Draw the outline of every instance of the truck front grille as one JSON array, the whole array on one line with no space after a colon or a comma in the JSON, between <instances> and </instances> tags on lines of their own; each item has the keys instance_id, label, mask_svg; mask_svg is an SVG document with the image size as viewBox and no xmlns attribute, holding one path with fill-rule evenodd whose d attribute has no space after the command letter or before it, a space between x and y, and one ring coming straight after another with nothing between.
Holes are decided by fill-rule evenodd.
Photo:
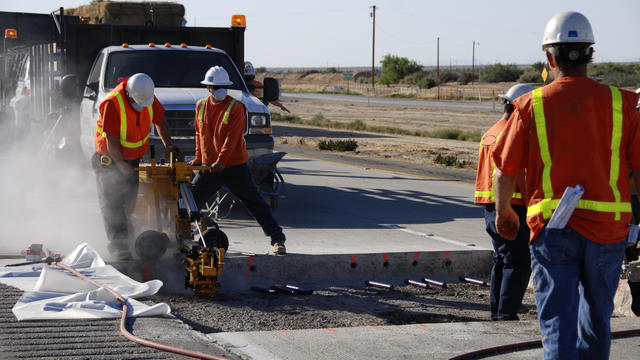
<instances>
[{"instance_id":1,"label":"truck front grille","mask_svg":"<svg viewBox=\"0 0 640 360\"><path fill-rule=\"evenodd\" d=\"M185 138L195 139L195 129L194 125L195 115L195 110L166 110L165 113L165 118L167 122L171 132L172 137L176 137Z\"/></svg>"}]
</instances>

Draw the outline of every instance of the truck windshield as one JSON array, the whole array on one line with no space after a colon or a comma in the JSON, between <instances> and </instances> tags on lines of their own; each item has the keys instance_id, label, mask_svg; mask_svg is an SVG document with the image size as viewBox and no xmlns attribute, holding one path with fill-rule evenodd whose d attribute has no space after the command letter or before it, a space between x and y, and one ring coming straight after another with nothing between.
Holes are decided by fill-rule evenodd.
<instances>
[{"instance_id":1,"label":"truck windshield","mask_svg":"<svg viewBox=\"0 0 640 360\"><path fill-rule=\"evenodd\" d=\"M117 84L136 73L145 73L152 78L156 87L200 88L207 87L200 83L208 69L213 66L222 66L228 73L233 84L228 88L240 90L244 90L244 83L229 57L222 53L198 51L177 51L153 50L143 51L128 51L111 53L107 65L105 83L106 88L115 88Z\"/></svg>"}]
</instances>

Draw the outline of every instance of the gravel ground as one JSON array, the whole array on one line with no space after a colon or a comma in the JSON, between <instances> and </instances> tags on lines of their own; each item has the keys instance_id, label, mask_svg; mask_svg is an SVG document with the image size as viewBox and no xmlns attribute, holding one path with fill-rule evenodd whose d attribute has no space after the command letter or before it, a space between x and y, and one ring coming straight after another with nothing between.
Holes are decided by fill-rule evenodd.
<instances>
[{"instance_id":1,"label":"gravel ground","mask_svg":"<svg viewBox=\"0 0 640 360\"><path fill-rule=\"evenodd\" d=\"M449 284L446 289L433 287L428 289L411 286L400 286L390 290L368 287L364 285L360 288L332 287L315 291L310 295L266 294L255 292L244 294L209 297L199 296L156 295L148 299L154 302L166 302L171 308L173 314L198 331L206 333L269 330L284 330L365 326L397 325L419 323L463 322L474 321L489 321L489 288L476 285L463 283ZM522 320L536 319L535 302L532 292L528 289L519 315Z\"/></svg>"}]
</instances>

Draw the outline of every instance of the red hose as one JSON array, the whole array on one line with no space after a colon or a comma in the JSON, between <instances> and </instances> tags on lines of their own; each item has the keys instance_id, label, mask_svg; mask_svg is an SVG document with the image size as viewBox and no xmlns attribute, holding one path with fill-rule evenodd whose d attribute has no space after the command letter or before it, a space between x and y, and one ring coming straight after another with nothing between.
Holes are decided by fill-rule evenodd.
<instances>
[{"instance_id":1,"label":"red hose","mask_svg":"<svg viewBox=\"0 0 640 360\"><path fill-rule=\"evenodd\" d=\"M541 339L536 341L532 341L510 344L487 348L467 353L450 358L449 360L462 360L473 359L479 357L483 357L488 355L517 350L523 350L533 348L542 347ZM633 329L631 330L618 331L612 333L612 338L615 338L640 335L640 329Z\"/></svg>"},{"instance_id":2,"label":"red hose","mask_svg":"<svg viewBox=\"0 0 640 360\"><path fill-rule=\"evenodd\" d=\"M54 262L55 265L62 269L70 272L82 279L87 281L110 292L123 306L122 315L120 322L120 330L123 336L131 341L141 345L168 352L170 352L195 358L211 360L228 360L227 358L201 353L167 345L158 343L140 338L135 336L128 331L125 324L128 311L126 300L119 294L112 289L103 285L96 281L85 276L74 269L58 262Z\"/></svg>"}]
</instances>

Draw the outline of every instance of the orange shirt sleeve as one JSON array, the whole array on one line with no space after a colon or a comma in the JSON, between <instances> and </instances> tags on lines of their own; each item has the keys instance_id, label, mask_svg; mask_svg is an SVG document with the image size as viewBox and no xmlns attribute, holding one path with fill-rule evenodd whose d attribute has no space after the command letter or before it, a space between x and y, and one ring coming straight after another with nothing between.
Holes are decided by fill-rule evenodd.
<instances>
[{"instance_id":1,"label":"orange shirt sleeve","mask_svg":"<svg viewBox=\"0 0 640 360\"><path fill-rule=\"evenodd\" d=\"M157 124L163 120L164 118L165 109L155 96L154 97L154 101L152 105L153 113L153 121L151 121L155 124Z\"/></svg>"},{"instance_id":2,"label":"orange shirt sleeve","mask_svg":"<svg viewBox=\"0 0 640 360\"><path fill-rule=\"evenodd\" d=\"M217 162L222 162L223 164L227 164L233 153L241 140L243 136L245 123L245 114L244 107L241 103L235 102L230 113L228 121L228 127L225 138L219 153L218 156Z\"/></svg>"},{"instance_id":3,"label":"orange shirt sleeve","mask_svg":"<svg viewBox=\"0 0 640 360\"><path fill-rule=\"evenodd\" d=\"M640 111L636 110L636 105L638 102L638 95L632 92L622 91L623 99L623 119L630 119L627 123L628 129L627 133L629 137L627 142L626 155L632 170L640 170Z\"/></svg>"},{"instance_id":4,"label":"orange shirt sleeve","mask_svg":"<svg viewBox=\"0 0 640 360\"><path fill-rule=\"evenodd\" d=\"M492 152L492 156L497 168L507 175L518 175L525 167L528 154L527 137L527 132L523 117L517 107L512 114L506 126L496 144Z\"/></svg>"},{"instance_id":5,"label":"orange shirt sleeve","mask_svg":"<svg viewBox=\"0 0 640 360\"><path fill-rule=\"evenodd\" d=\"M103 122L102 126L104 132L118 136L120 136L120 113L115 103L115 98L110 100L106 101L100 110L100 117Z\"/></svg>"}]
</instances>

